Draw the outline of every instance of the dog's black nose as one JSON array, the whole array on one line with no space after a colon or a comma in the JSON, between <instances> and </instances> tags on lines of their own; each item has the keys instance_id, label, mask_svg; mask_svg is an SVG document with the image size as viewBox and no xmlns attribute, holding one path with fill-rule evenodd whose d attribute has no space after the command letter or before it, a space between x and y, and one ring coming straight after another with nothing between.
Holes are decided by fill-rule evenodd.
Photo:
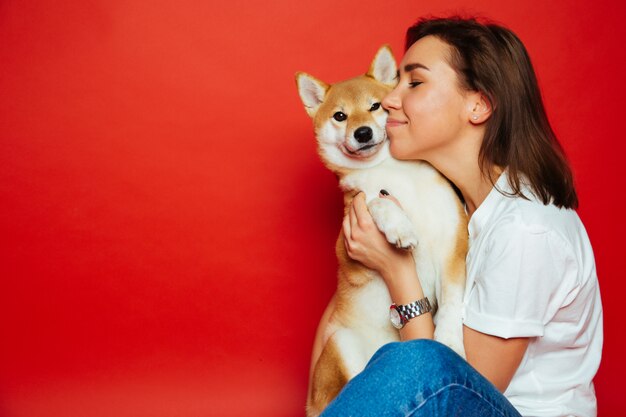
<instances>
[{"instance_id":1,"label":"dog's black nose","mask_svg":"<svg viewBox=\"0 0 626 417\"><path fill-rule=\"evenodd\" d=\"M354 135L355 139L360 143L365 143L371 140L373 135L372 129L371 128L366 126L362 126L355 130Z\"/></svg>"}]
</instances>

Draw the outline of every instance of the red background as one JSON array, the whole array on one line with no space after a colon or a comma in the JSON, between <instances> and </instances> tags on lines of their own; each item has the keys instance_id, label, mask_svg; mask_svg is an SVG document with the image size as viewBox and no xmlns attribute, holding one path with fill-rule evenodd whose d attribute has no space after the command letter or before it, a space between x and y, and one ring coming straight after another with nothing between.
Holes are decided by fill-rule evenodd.
<instances>
[{"instance_id":1,"label":"red background","mask_svg":"<svg viewBox=\"0 0 626 417\"><path fill-rule=\"evenodd\" d=\"M405 28L421 15L461 11L486 15L514 29L525 43L533 59L551 121L573 164L581 202L580 213L595 249L605 311L605 344L603 362L596 380L600 416L619 415L623 401L623 353L624 255L623 134L626 15L622 1L488 1L287 1L246 2L93 0L20 2L0 1L0 276L0 416L303 416L310 347L317 322L335 286L334 241L340 225L341 201L334 177L318 162L310 123L298 98L293 77L301 69L331 83L364 72L380 44L390 43L399 58Z\"/></svg>"}]
</instances>

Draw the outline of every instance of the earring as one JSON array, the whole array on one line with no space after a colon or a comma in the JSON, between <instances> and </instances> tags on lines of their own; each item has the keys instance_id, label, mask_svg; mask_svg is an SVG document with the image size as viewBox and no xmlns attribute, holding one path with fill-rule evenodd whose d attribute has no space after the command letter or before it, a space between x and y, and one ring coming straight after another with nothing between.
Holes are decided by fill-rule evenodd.
<instances>
[{"instance_id":1,"label":"earring","mask_svg":"<svg viewBox=\"0 0 626 417\"><path fill-rule=\"evenodd\" d=\"M474 120L478 120L478 115L473 115L472 118Z\"/></svg>"}]
</instances>

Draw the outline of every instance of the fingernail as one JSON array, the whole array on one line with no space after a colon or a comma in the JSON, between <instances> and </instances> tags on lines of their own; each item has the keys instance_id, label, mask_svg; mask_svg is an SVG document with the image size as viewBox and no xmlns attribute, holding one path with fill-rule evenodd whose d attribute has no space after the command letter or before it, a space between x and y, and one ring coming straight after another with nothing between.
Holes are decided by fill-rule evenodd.
<instances>
[{"instance_id":1,"label":"fingernail","mask_svg":"<svg viewBox=\"0 0 626 417\"><path fill-rule=\"evenodd\" d=\"M391 195L384 189L381 189L380 191L380 195L381 193L383 196L387 196Z\"/></svg>"}]
</instances>

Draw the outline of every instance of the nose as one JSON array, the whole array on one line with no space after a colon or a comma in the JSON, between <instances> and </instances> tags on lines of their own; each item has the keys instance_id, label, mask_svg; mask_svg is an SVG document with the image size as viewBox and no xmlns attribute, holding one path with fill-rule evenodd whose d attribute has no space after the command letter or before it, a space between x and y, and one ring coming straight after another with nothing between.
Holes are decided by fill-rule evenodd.
<instances>
[{"instance_id":1,"label":"nose","mask_svg":"<svg viewBox=\"0 0 626 417\"><path fill-rule=\"evenodd\" d=\"M401 106L401 101L398 89L398 86L385 96L381 102L383 108L388 111L391 109L398 110Z\"/></svg>"},{"instance_id":2,"label":"nose","mask_svg":"<svg viewBox=\"0 0 626 417\"><path fill-rule=\"evenodd\" d=\"M354 133L354 136L356 140L360 143L364 143L368 142L372 139L373 135L372 129L371 128L366 126L362 126L362 127L357 128Z\"/></svg>"}]
</instances>

